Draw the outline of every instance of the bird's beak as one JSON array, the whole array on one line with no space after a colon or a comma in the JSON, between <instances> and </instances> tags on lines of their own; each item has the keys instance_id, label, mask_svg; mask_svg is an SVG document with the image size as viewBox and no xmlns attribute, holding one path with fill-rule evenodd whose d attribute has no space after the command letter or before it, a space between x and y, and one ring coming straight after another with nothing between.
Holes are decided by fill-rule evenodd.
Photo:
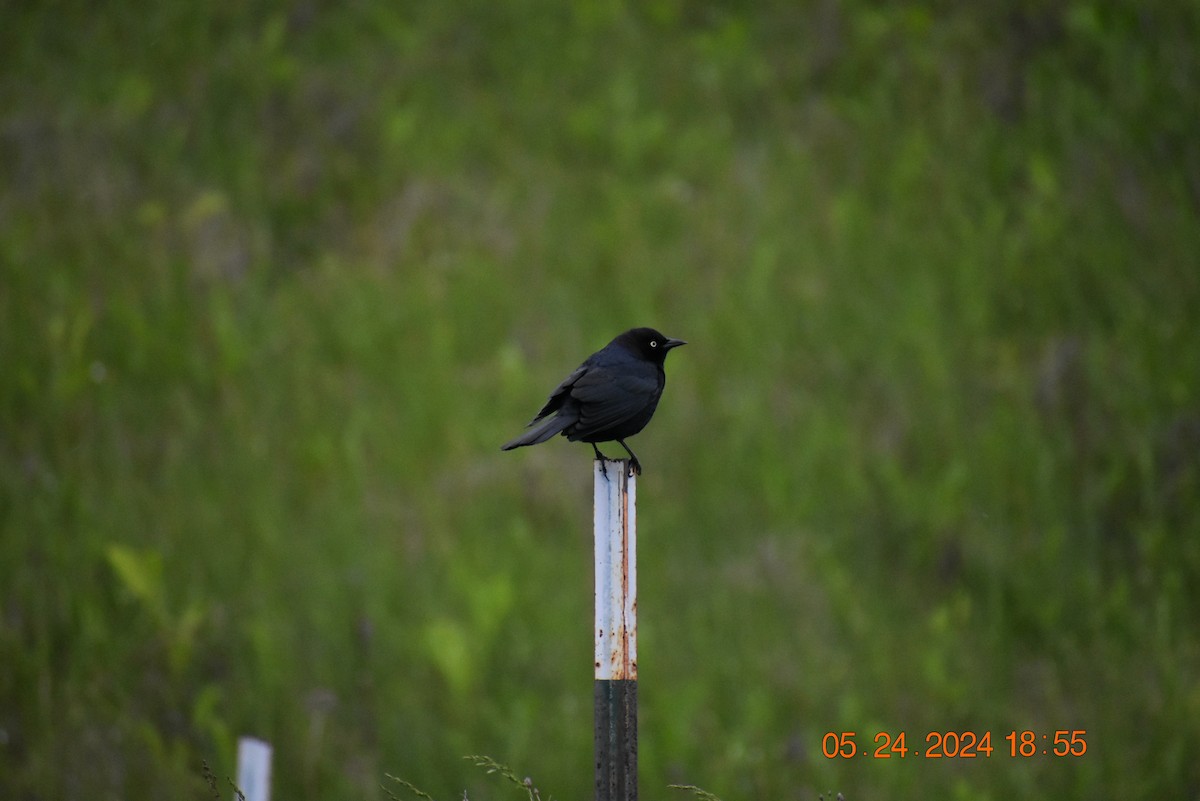
<instances>
[{"instance_id":1,"label":"bird's beak","mask_svg":"<svg viewBox=\"0 0 1200 801\"><path fill-rule=\"evenodd\" d=\"M667 338L664 344L664 350L669 350L673 348L687 344L687 342L679 339Z\"/></svg>"}]
</instances>

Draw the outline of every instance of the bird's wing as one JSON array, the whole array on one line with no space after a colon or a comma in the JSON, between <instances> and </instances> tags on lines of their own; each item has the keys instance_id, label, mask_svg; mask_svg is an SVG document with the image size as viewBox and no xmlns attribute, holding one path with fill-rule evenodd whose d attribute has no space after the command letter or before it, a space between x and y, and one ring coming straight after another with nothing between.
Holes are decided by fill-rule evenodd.
<instances>
[{"instance_id":1,"label":"bird's wing","mask_svg":"<svg viewBox=\"0 0 1200 801\"><path fill-rule=\"evenodd\" d=\"M572 391L573 386L588 372L588 367L585 363L574 371L553 390L544 406L534 417L528 425L532 425L546 416L559 410Z\"/></svg>"},{"instance_id":2,"label":"bird's wing","mask_svg":"<svg viewBox=\"0 0 1200 801\"><path fill-rule=\"evenodd\" d=\"M647 405L654 402L660 390L655 369L651 368L646 370L614 369L593 366L576 379L570 391L571 397L579 401L579 419L571 433L573 437L585 437L621 424L642 413Z\"/></svg>"}]
</instances>

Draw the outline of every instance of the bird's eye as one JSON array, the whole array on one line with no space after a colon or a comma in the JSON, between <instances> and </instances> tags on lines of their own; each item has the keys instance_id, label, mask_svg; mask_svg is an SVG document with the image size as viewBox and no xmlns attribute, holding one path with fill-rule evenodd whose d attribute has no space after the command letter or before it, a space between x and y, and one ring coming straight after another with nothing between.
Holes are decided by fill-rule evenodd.
<instances>
[{"instance_id":1,"label":"bird's eye","mask_svg":"<svg viewBox=\"0 0 1200 801\"><path fill-rule=\"evenodd\" d=\"M658 346L658 342L656 340L652 340L649 345L653 348L655 348Z\"/></svg>"}]
</instances>

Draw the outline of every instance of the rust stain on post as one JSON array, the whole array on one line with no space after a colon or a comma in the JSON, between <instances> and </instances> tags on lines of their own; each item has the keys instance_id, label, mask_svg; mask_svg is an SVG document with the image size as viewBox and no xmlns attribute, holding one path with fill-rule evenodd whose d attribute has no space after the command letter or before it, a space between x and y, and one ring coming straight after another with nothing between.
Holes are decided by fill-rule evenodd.
<instances>
[{"instance_id":1,"label":"rust stain on post","mask_svg":"<svg viewBox=\"0 0 1200 801\"><path fill-rule=\"evenodd\" d=\"M621 649L623 659L621 675L617 678L636 679L636 556L633 550L632 532L633 524L630 512L630 491L629 484L632 480L623 468L621 498L623 503L621 563L622 567L622 631L624 636Z\"/></svg>"}]
</instances>

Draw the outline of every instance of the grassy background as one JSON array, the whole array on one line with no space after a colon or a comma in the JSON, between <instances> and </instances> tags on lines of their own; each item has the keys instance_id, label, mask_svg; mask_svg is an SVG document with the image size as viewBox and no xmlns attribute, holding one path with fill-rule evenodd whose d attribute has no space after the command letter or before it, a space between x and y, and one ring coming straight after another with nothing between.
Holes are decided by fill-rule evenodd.
<instances>
[{"instance_id":1,"label":"grassy background","mask_svg":"<svg viewBox=\"0 0 1200 801\"><path fill-rule=\"evenodd\" d=\"M698 784L728 799L810 799L833 788L850 798L1200 798L1200 292L1200 8L1194 3L647 2L247 3L228 8L175 3L9 3L0 26L0 796L16 799L206 798L200 761L229 776L239 733L273 741L279 798L378 799L385 771L445 798L506 793L459 757L485 752L529 775L557 799L591 792L590 452L560 441L511 455L498 452L569 369L623 328L647 323L693 343L671 357L669 388L654 424L641 437L641 784L647 797L669 797L667 782ZM901 732L921 751L926 730L992 730L990 760L827 760L820 751L826 731ZM1083 758L1009 758L1005 732L1087 729Z\"/></svg>"}]
</instances>

